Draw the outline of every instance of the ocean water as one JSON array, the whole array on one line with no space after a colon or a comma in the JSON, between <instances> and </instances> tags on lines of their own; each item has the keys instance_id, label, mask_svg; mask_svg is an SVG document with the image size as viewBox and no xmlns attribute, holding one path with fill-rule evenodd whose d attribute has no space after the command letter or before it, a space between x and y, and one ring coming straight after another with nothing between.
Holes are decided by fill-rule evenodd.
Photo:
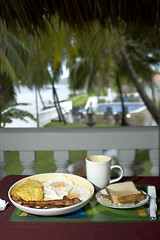
<instances>
[{"instance_id":1,"label":"ocean water","mask_svg":"<svg viewBox=\"0 0 160 240\"><path fill-rule=\"evenodd\" d=\"M29 105L25 106L19 106L16 108L30 112L36 119L36 93L35 89L31 90L26 87L21 87L18 89L16 89L17 103L26 103ZM25 118L27 122L17 119L13 119L12 123L6 125L5 127L10 128L29 127L37 127L37 123L34 121L29 119L29 118ZM60 102L68 99L71 92L67 84L59 84L55 85ZM48 86L41 90L40 92L43 99L43 100L46 104L50 102L52 103L53 101L52 90L51 86L48 85ZM40 99L39 95L37 93L37 108L39 113L42 110L43 106Z\"/></svg>"}]
</instances>

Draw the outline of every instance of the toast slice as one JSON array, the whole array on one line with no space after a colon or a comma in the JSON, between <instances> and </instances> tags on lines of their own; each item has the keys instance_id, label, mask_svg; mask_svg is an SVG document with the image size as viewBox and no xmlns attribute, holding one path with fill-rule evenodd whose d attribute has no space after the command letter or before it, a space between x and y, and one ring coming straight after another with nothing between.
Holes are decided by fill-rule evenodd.
<instances>
[{"instance_id":1,"label":"toast slice","mask_svg":"<svg viewBox=\"0 0 160 240\"><path fill-rule=\"evenodd\" d=\"M119 183L111 184L106 187L106 190L110 198L114 205L117 205L121 203L127 203L138 202L144 199L145 197L143 193L137 189L135 185L132 181L128 181L128 182Z\"/></svg>"}]
</instances>

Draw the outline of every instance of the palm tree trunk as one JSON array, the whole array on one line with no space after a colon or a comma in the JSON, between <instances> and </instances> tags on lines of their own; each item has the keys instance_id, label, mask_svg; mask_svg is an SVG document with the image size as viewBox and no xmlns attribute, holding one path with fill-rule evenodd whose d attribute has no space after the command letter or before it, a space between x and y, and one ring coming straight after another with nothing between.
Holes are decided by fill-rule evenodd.
<instances>
[{"instance_id":1,"label":"palm tree trunk","mask_svg":"<svg viewBox=\"0 0 160 240\"><path fill-rule=\"evenodd\" d=\"M64 123L65 125L66 123L66 121L61 108L58 96L55 88L54 83L52 83L53 94L54 104L58 114L59 121L63 121Z\"/></svg>"},{"instance_id":2,"label":"palm tree trunk","mask_svg":"<svg viewBox=\"0 0 160 240\"><path fill-rule=\"evenodd\" d=\"M48 72L48 76L50 80L52 87L52 92L54 105L56 109L58 116L58 118L60 122L63 121L65 125L66 123L66 121L61 108L59 100L56 89L54 83L55 82L54 78L51 77L49 73Z\"/></svg>"},{"instance_id":3,"label":"palm tree trunk","mask_svg":"<svg viewBox=\"0 0 160 240\"><path fill-rule=\"evenodd\" d=\"M2 114L0 109L0 129L2 126Z\"/></svg>"},{"instance_id":4,"label":"palm tree trunk","mask_svg":"<svg viewBox=\"0 0 160 240\"><path fill-rule=\"evenodd\" d=\"M144 86L141 85L138 79L137 73L136 72L130 60L125 48L121 45L123 44L119 44L120 48L123 58L125 64L132 81L141 97L147 108L153 117L157 124L159 124L160 123L159 116L158 112L154 104L149 98L146 93L144 89Z\"/></svg>"},{"instance_id":5,"label":"palm tree trunk","mask_svg":"<svg viewBox=\"0 0 160 240\"><path fill-rule=\"evenodd\" d=\"M38 93L39 96L44 110L46 108L45 105L45 104L41 95L40 90L41 89L37 89Z\"/></svg>"},{"instance_id":6,"label":"palm tree trunk","mask_svg":"<svg viewBox=\"0 0 160 240\"><path fill-rule=\"evenodd\" d=\"M52 84L53 97L54 105L56 109L58 116L59 121L62 121L60 112L59 111L57 104L56 93L55 95L56 91L54 84Z\"/></svg>"},{"instance_id":7,"label":"palm tree trunk","mask_svg":"<svg viewBox=\"0 0 160 240\"><path fill-rule=\"evenodd\" d=\"M125 118L125 110L123 96L121 87L119 79L118 73L116 73L116 81L118 88L120 96L122 108L122 114L121 125L123 126L127 126L128 125Z\"/></svg>"}]
</instances>

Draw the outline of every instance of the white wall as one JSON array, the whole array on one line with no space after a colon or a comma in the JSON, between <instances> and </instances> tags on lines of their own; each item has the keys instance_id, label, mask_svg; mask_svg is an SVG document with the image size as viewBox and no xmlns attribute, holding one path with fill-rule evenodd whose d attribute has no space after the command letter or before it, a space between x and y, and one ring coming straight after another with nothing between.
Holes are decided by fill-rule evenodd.
<instances>
[{"instance_id":1,"label":"white wall","mask_svg":"<svg viewBox=\"0 0 160 240\"><path fill-rule=\"evenodd\" d=\"M55 107L53 107L48 109L47 109L40 112L39 115L39 127L42 127L48 123L52 121L50 120L57 119L58 115ZM70 112L72 109L72 101L67 101L60 103L63 114Z\"/></svg>"}]
</instances>

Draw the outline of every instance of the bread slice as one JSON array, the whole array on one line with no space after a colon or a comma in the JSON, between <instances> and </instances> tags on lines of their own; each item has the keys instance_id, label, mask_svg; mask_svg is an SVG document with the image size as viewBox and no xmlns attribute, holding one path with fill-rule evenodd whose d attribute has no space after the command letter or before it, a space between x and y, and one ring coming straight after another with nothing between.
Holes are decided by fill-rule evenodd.
<instances>
[{"instance_id":1,"label":"bread slice","mask_svg":"<svg viewBox=\"0 0 160 240\"><path fill-rule=\"evenodd\" d=\"M135 185L132 181L128 181L128 182L117 183L108 185L106 188L106 190L110 198L114 205L118 205L120 203L125 203L138 202L144 199L145 197L143 193L137 189Z\"/></svg>"}]
</instances>

